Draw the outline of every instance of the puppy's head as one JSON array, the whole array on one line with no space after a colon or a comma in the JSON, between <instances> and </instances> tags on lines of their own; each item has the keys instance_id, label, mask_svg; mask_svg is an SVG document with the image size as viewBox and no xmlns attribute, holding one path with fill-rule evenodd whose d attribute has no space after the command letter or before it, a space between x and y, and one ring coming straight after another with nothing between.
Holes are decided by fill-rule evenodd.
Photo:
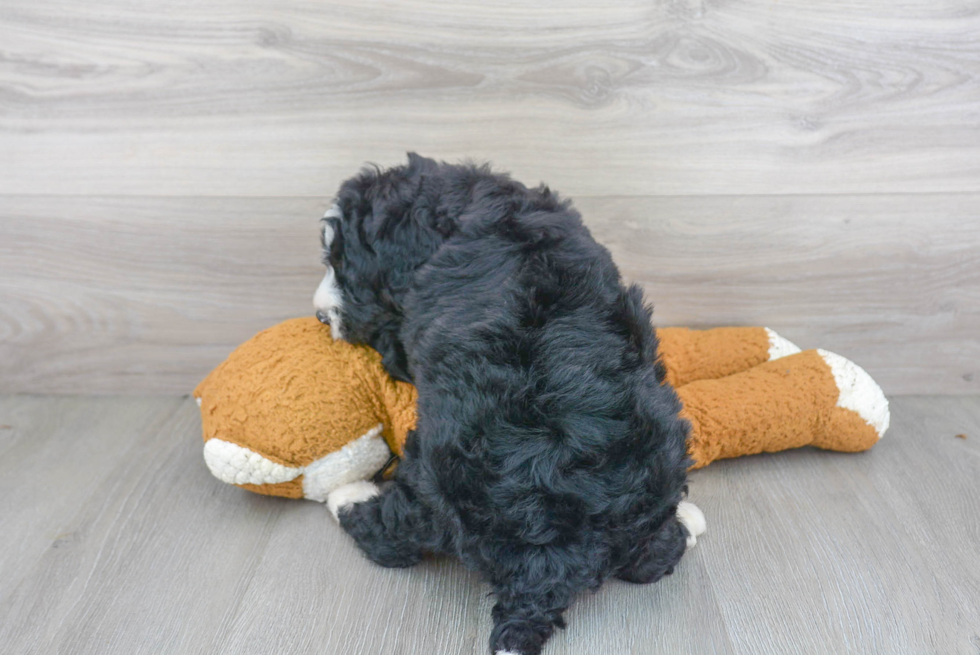
<instances>
[{"instance_id":1,"label":"puppy's head","mask_svg":"<svg viewBox=\"0 0 980 655\"><path fill-rule=\"evenodd\" d=\"M410 381L406 357L398 336L403 314L403 303L417 269L425 263L455 228L440 207L443 165L410 152L408 164L387 169L367 168L342 184L333 204L322 219L323 262L328 270L314 296L314 308L318 319L330 325L334 338L372 346L381 353L386 370L397 379Z\"/></svg>"}]
</instances>

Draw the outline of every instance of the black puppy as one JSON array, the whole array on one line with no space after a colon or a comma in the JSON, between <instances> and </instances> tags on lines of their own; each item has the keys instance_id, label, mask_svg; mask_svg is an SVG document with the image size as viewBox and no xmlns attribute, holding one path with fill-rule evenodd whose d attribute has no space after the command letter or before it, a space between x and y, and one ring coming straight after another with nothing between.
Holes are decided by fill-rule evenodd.
<instances>
[{"instance_id":1,"label":"black puppy","mask_svg":"<svg viewBox=\"0 0 980 655\"><path fill-rule=\"evenodd\" d=\"M696 506L681 502L686 489L686 423L678 415L681 404L656 363L657 340L639 287L625 288L607 250L595 242L572 206L543 186L531 189L483 166L445 164L410 153L408 164L385 170L370 168L344 183L322 222L326 275L314 299L319 319L331 325L334 337L374 346L391 376L414 383L419 391L417 429L409 437L393 482L382 490L367 481L342 487L329 496L330 509L368 557L382 566L405 567L418 563L425 553L453 554L491 582L496 598L490 647L496 653L538 655L576 593L597 588L609 576L646 584L669 574L704 523Z\"/></svg>"}]
</instances>

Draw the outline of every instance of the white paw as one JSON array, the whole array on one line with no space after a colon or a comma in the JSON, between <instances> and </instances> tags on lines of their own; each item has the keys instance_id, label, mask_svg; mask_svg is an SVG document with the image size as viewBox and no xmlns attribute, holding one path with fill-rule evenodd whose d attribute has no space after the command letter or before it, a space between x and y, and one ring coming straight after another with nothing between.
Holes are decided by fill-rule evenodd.
<instances>
[{"instance_id":1,"label":"white paw","mask_svg":"<svg viewBox=\"0 0 980 655\"><path fill-rule=\"evenodd\" d=\"M327 505L329 510L335 519L338 519L338 515L340 510L361 502L363 502L379 494L380 490L378 486L372 482L361 480L342 486L328 494L327 501Z\"/></svg>"},{"instance_id":2,"label":"white paw","mask_svg":"<svg viewBox=\"0 0 980 655\"><path fill-rule=\"evenodd\" d=\"M852 361L829 351L818 349L817 351L830 368L839 391L837 406L849 409L857 413L876 430L880 439L887 430L890 422L889 404L880 387L866 371Z\"/></svg>"},{"instance_id":3,"label":"white paw","mask_svg":"<svg viewBox=\"0 0 980 655\"><path fill-rule=\"evenodd\" d=\"M266 484L276 484L293 480L302 473L302 469L287 467L276 463L248 449L213 437L204 444L204 460L212 474L223 482L236 485L245 484L261 485Z\"/></svg>"},{"instance_id":4,"label":"white paw","mask_svg":"<svg viewBox=\"0 0 980 655\"><path fill-rule=\"evenodd\" d=\"M678 506L676 514L677 518L685 527L689 533L686 546L690 550L697 542L697 537L703 534L706 530L706 521L704 516L700 509L692 503L687 501L681 501Z\"/></svg>"},{"instance_id":5,"label":"white paw","mask_svg":"<svg viewBox=\"0 0 980 655\"><path fill-rule=\"evenodd\" d=\"M769 328L765 328L767 334L769 339L769 361L790 355L801 352L801 349L793 343L778 334Z\"/></svg>"}]
</instances>

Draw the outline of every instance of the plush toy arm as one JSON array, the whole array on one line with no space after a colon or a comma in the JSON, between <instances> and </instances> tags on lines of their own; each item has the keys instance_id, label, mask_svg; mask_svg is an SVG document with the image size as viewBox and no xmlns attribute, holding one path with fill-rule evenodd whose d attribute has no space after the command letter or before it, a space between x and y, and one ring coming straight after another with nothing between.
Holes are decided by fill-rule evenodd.
<instances>
[{"instance_id":1,"label":"plush toy arm","mask_svg":"<svg viewBox=\"0 0 980 655\"><path fill-rule=\"evenodd\" d=\"M768 328L760 327L726 327L702 330L675 327L656 329L660 343L658 354L667 374L667 382L677 387L699 380L720 378L750 369L762 363L800 352L798 347Z\"/></svg>"},{"instance_id":2,"label":"plush toy arm","mask_svg":"<svg viewBox=\"0 0 980 655\"><path fill-rule=\"evenodd\" d=\"M692 429L688 441L688 449L697 469L719 459L765 452L774 452L809 445L824 449L846 452L867 450L878 441L887 429L889 422L888 402L880 388L864 370L841 356L822 350L810 350L791 355L718 380L703 380L679 387L677 391L684 406L682 415L691 422Z\"/></svg>"}]
</instances>

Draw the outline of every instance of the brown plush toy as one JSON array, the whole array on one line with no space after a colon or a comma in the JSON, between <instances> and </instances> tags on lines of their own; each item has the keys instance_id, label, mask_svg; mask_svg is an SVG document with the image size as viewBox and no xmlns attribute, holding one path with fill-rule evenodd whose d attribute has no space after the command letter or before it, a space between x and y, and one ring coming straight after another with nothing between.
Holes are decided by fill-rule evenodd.
<instances>
[{"instance_id":1,"label":"brown plush toy","mask_svg":"<svg viewBox=\"0 0 980 655\"><path fill-rule=\"evenodd\" d=\"M370 348L331 340L330 329L313 318L292 319L262 332L238 348L193 391L202 411L205 461L213 474L221 480L263 494L326 501L329 492L351 482L370 478L400 453L408 432L415 426L415 387L391 379L383 369L380 355ZM820 350L802 351L767 328L719 328L703 331L661 327L659 356L683 403L683 414L691 423L688 449L696 469L719 459L806 446L846 452L865 451L879 440L889 425L888 403L879 387L863 369L839 355Z\"/></svg>"}]
</instances>

